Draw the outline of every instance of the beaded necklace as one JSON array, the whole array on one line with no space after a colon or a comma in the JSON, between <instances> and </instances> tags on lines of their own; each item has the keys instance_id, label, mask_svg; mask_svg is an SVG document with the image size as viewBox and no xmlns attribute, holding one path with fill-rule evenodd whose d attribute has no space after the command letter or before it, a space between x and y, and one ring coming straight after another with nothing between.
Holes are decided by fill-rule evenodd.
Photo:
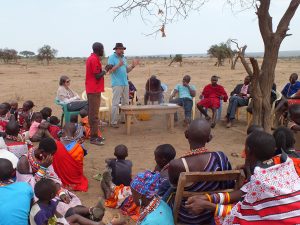
<instances>
[{"instance_id":1,"label":"beaded necklace","mask_svg":"<svg viewBox=\"0 0 300 225\"><path fill-rule=\"evenodd\" d=\"M14 181L11 179L4 181L0 181L0 187L6 186L13 183Z\"/></svg>"},{"instance_id":2,"label":"beaded necklace","mask_svg":"<svg viewBox=\"0 0 300 225\"><path fill-rule=\"evenodd\" d=\"M137 222L137 225L141 224L144 219L152 212L156 209L157 209L160 204L160 200L161 201L159 197L154 197L149 204L145 208L141 209L143 211L140 214L140 216Z\"/></svg>"},{"instance_id":3,"label":"beaded necklace","mask_svg":"<svg viewBox=\"0 0 300 225\"><path fill-rule=\"evenodd\" d=\"M202 148L193 149L185 153L181 158L185 158L186 157L198 155L208 152L208 151L209 150L204 147L200 147Z\"/></svg>"},{"instance_id":4,"label":"beaded necklace","mask_svg":"<svg viewBox=\"0 0 300 225\"><path fill-rule=\"evenodd\" d=\"M6 137L5 138L9 140L15 141L19 141L19 138L15 136L10 135L6 135Z\"/></svg>"},{"instance_id":5,"label":"beaded necklace","mask_svg":"<svg viewBox=\"0 0 300 225\"><path fill-rule=\"evenodd\" d=\"M32 168L33 173L35 173L39 170L40 166L40 164L34 155L34 150L37 148L30 148L28 151L28 160Z\"/></svg>"}]
</instances>

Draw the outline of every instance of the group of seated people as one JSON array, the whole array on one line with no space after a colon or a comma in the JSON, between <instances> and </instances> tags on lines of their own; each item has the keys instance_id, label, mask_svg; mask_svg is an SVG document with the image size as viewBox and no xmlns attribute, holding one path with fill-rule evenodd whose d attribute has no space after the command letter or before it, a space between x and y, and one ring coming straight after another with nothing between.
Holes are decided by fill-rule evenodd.
<instances>
[{"instance_id":1,"label":"group of seated people","mask_svg":"<svg viewBox=\"0 0 300 225\"><path fill-rule=\"evenodd\" d=\"M221 107L222 101L226 102L229 101L226 116L227 128L231 127L235 119L237 108L240 107L247 106L247 111L252 114L253 102L249 104L251 96L251 91L250 86L251 80L249 76L246 76L243 83L236 85L236 86L229 96L223 86L218 84L219 77L214 74L211 78L211 84L206 85L199 96L200 100L197 104L197 108L204 117L211 122L211 126L213 129L216 125L217 115L217 110ZM184 122L187 126L191 121L192 116L193 100L196 96L196 89L195 85L190 84L191 78L189 75L185 75L181 84L177 84L173 90L170 97L169 102L182 106L184 110ZM288 106L294 104L299 104L300 94L300 83L298 80L298 76L296 73L292 73L290 77L290 82L286 84L282 91L282 98L277 105L276 110L275 126L276 128L283 114L287 119L287 114ZM66 103L69 111L88 110L88 102L80 99L79 95L70 88L70 79L66 76L62 76L60 79L60 85L57 92L57 98L61 103ZM151 102L158 102L159 105L165 101L164 93L167 91L167 86L160 81L157 76L153 75L147 80L145 87L144 102L145 106ZM134 97L138 100L135 94L137 90L133 83L129 80L129 95L131 101ZM277 100L276 85L274 82L272 89L270 99L270 104ZM98 145L102 145L104 140L101 135L97 138L100 140ZM212 116L208 116L208 109L212 110ZM176 112L174 119L178 122L178 117Z\"/></svg>"},{"instance_id":2,"label":"group of seated people","mask_svg":"<svg viewBox=\"0 0 300 225\"><path fill-rule=\"evenodd\" d=\"M253 102L249 103L251 96L251 91L250 86L251 80L250 76L246 76L243 83L236 85L229 97L223 86L218 84L218 76L215 75L211 77L211 84L206 85L203 89L200 96L200 100L197 104L197 107L201 114L204 115L207 120L211 122L212 129L216 126L217 110L221 107L222 101L226 102L229 100L226 116L227 128L231 127L235 119L237 108L240 107L247 106L247 111L252 114ZM169 102L177 104L183 107L185 115L184 123L187 125L191 122L193 103L193 99L196 95L196 89L195 85L190 84L191 78L189 75L185 75L182 80L182 84L177 84L171 94ZM288 106L294 104L299 104L300 94L300 82L298 81L298 75L294 72L290 77L290 82L286 84L282 91L282 98L276 109L276 114L280 116L288 110ZM157 101L159 104L164 102L164 90L160 80L155 76L153 76L147 81L145 89L144 104L148 104L148 101ZM270 98L271 106L276 99L277 101L276 86L275 82L272 86ZM208 109L212 109L212 116L208 116ZM175 121L179 120L177 114L175 114ZM277 117L276 117L276 122L281 120Z\"/></svg>"},{"instance_id":3,"label":"group of seated people","mask_svg":"<svg viewBox=\"0 0 300 225\"><path fill-rule=\"evenodd\" d=\"M240 153L246 162L236 168L243 170L245 175L244 185L238 190L232 192L218 193L217 190L224 190L233 188L235 184L233 181L211 182L196 182L185 187L185 191L207 193L182 200L178 215L179 221L183 224L247 224L253 221L269 221L275 224L279 220L289 224L295 224L290 221L299 221L300 215L295 209L299 208L299 196L295 197L300 190L299 168L300 156L295 147L295 139L293 129L285 127L280 127L271 135L265 132L262 127L255 125L248 127L244 150ZM201 171L208 172L233 170L232 166L224 151L209 151L205 145L212 140L211 125L207 120L198 119L191 122L185 134L191 149L175 160L176 152L174 147L168 144L160 145L154 151L155 168L151 171L148 170L138 174L132 181L132 162L126 159L128 152L127 146L121 145L116 146L114 154L116 158L106 160L107 166L111 172L111 177L104 176L108 185L107 189L103 188L106 200L105 206L120 209L123 214L129 216L139 224L174 224L172 210L174 206L176 187L181 173ZM300 118L300 105L295 105L289 109L291 117L295 121L295 125L299 130ZM277 213L270 211L263 212L254 206L259 205L263 208L266 201L278 201L271 209ZM291 205L285 206L284 201L289 200L293 197ZM279 217L285 212L291 212L284 219Z\"/></svg>"},{"instance_id":4,"label":"group of seated people","mask_svg":"<svg viewBox=\"0 0 300 225\"><path fill-rule=\"evenodd\" d=\"M299 209L300 173L300 155L294 147L295 139L293 131L286 127L280 127L274 131L273 135L268 134L259 125L253 125L248 128L245 148L241 151L241 155L245 160L244 164L236 168L243 170L245 177L244 185L240 189L229 192L219 192L217 191L231 189L235 186L235 182L230 180L226 181L200 182L189 184L185 187L184 191L205 193L182 200L178 215L179 223L184 224L252 224L266 222L271 222L275 224L279 221L285 224L293 224L300 219ZM107 189L102 188L106 198L105 207L118 208L125 215L129 216L139 224L174 225L172 210L174 206L176 189L180 174L184 172L194 172L201 171L205 172L226 171L233 169L229 160L224 152L208 150L206 144L212 140L211 125L206 119L196 119L191 122L185 134L190 147L186 153L176 158L176 150L171 144L158 145L154 152L155 167L152 171L148 170L138 174L135 178L131 179L132 173L132 162L125 159L128 155L128 148L124 145L116 146L114 154L116 158L106 160L108 170L112 176L103 176L108 185ZM292 116L299 125L300 113L300 107L293 106L291 112ZM275 202L269 211L269 202ZM286 205L287 200L290 204Z\"/></svg>"},{"instance_id":5,"label":"group of seated people","mask_svg":"<svg viewBox=\"0 0 300 225\"><path fill-rule=\"evenodd\" d=\"M57 117L52 115L52 109L48 107L44 107L41 111L34 112L34 104L31 100L25 101L22 108L18 108L18 103L15 101L0 104L0 126L1 130L0 135L0 204L2 208L0 209L1 224L28 224L29 212L30 210L30 224L38 225L53 224L102 224L101 219L105 210L101 201L94 207L88 208L82 205L78 197L70 191L82 191L86 192L88 189L88 181L83 172L83 166L84 156L89 153L83 144L85 139L89 137L89 125L85 118L87 115L85 110L81 111L81 121L74 120L74 117L70 123L66 123L63 127L59 126L60 121ZM117 219L113 219L115 225L120 224Z\"/></svg>"},{"instance_id":6,"label":"group of seated people","mask_svg":"<svg viewBox=\"0 0 300 225\"><path fill-rule=\"evenodd\" d=\"M18 102L0 103L0 212L1 224L30 224L34 225L57 224L101 224L106 207L119 208L123 215L129 216L139 225L174 225L173 210L176 190L181 172L205 172L226 171L234 169L224 152L208 150L206 144L212 140L211 128L215 127L216 113L221 101L227 101L228 97L223 87L217 84L218 76L211 77L211 83L204 88L201 99L197 106L206 118L191 120L191 109L196 92L195 86L190 84L191 76L185 75L181 84L177 85L170 101L183 106L185 110L185 121L188 127L184 134L190 147L185 154L176 157L176 150L171 144L158 145L154 152L155 169L139 173L132 178L133 163L126 159L130 150L124 145L115 146L114 158L106 159L107 169L103 172L100 184L103 190L105 202L100 199L94 207L85 207L72 191L88 191L88 181L83 172L84 157L88 152L84 145L84 140L89 137L89 127L86 108L86 103L80 103L81 122L72 117L71 122L59 127L60 120L52 114L51 108L45 106L40 112L34 112L34 103L29 100L24 102L22 108L18 108ZM178 213L178 220L184 224L247 224L269 222L275 224L279 221L288 224L296 224L300 219L299 205L300 179L300 156L295 147L296 140L294 136L294 131L300 131L300 104L292 103L287 110L291 122L288 127L278 127L272 135L263 131L262 127L254 125L249 127L242 155L245 159L245 163L237 168L244 170L245 180L243 187L232 192L217 192L221 190L232 189L235 185L235 181L195 182L186 186L184 191L205 193L182 200ZM246 77L243 84L237 86L231 94L227 114L228 124L233 121L236 107L248 105L250 95L249 87L250 79ZM78 95L67 90L65 94L58 92L59 97L65 95L67 99L79 99ZM110 225L121 225L126 223L121 217L111 219ZM213 117L209 118L206 108L213 108ZM69 107L79 107L78 103L72 106L72 101L68 101ZM66 76L62 81L62 86L70 79ZM179 99L173 99L177 94ZM291 84L287 92L292 88Z\"/></svg>"},{"instance_id":7,"label":"group of seated people","mask_svg":"<svg viewBox=\"0 0 300 225\"><path fill-rule=\"evenodd\" d=\"M191 121L185 133L190 149L184 154L176 158L176 150L172 145L168 144L159 145L154 151L155 169L138 173L132 180L132 161L126 160L129 150L124 144L116 146L114 154L116 158L106 159L107 169L103 174L101 184L105 198L105 204L101 200L93 207L82 206L80 199L72 191L87 191L88 181L83 174L83 157L88 153L83 145L84 137L84 127L79 123L66 123L55 139L46 126L39 125L48 122L52 116L50 108L45 108L38 112L32 112L34 104L30 101L26 101L21 109L15 109L19 113L14 113L11 108L1 111L2 138L0 153L0 210L1 224L33 224L103 224L102 219L106 207L119 208L123 214L131 217L138 224L147 225L151 224L166 225L174 225L172 209L174 205L176 189L181 172L203 171L208 172L233 170L232 165L224 152L208 150L206 144L212 140L211 129L211 123L204 119L198 119ZM255 221L271 221L275 223L282 214L287 213L280 220L291 224L295 221L299 221L299 199L297 194L300 190L299 169L300 162L298 153L294 147L295 141L294 135L291 129L284 127L280 127L271 135L263 131L262 127L252 125L248 129L244 152L245 164L239 167L245 172L245 183L240 189L232 192L218 193L218 190L226 190L234 187L234 181L196 182L185 187L185 191L207 193L182 200L178 215L179 221L184 224L242 224ZM300 106L294 103L289 109L290 117L294 122L293 131L300 128ZM112 225L126 224L124 220L118 217L111 220ZM271 210L265 209L266 202L276 201ZM38 146L33 144L36 136L40 137ZM292 202L288 206L284 205L285 200ZM34 132L30 129L32 125L38 129ZM184 82L189 84L189 77L185 77ZM188 87L189 91L193 93L194 87ZM1 109L8 104L0 104ZM23 134L30 131L35 134Z\"/></svg>"}]
</instances>

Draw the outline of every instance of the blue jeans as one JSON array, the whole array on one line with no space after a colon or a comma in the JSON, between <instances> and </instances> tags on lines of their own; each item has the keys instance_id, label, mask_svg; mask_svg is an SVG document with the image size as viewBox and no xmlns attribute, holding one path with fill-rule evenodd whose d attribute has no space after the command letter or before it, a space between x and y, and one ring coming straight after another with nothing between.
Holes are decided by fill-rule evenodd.
<instances>
[{"instance_id":1,"label":"blue jeans","mask_svg":"<svg viewBox=\"0 0 300 225\"><path fill-rule=\"evenodd\" d=\"M192 99L186 98L176 98L178 99L174 99L169 101L170 103L174 103L178 105L183 107L184 108L185 118L186 119L187 119L191 120L191 116L192 112L193 103ZM178 116L177 112L176 112L174 117L175 121L178 121Z\"/></svg>"},{"instance_id":2,"label":"blue jeans","mask_svg":"<svg viewBox=\"0 0 300 225\"><path fill-rule=\"evenodd\" d=\"M248 105L248 98L243 98L239 96L231 96L229 100L229 105L227 111L227 113L228 119L232 120L235 119L235 115L237 107L246 106Z\"/></svg>"}]
</instances>

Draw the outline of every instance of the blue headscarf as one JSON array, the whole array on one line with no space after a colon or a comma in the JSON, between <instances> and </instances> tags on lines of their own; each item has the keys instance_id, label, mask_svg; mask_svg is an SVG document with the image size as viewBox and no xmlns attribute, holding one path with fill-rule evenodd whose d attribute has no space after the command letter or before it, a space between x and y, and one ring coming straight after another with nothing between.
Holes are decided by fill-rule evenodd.
<instances>
[{"instance_id":1,"label":"blue headscarf","mask_svg":"<svg viewBox=\"0 0 300 225\"><path fill-rule=\"evenodd\" d=\"M150 199L151 198L155 195L157 194L159 188L160 182L160 174L158 173L152 172L149 170L145 170L147 171L138 174L132 181L130 187L139 193L146 196L146 198Z\"/></svg>"}]
</instances>

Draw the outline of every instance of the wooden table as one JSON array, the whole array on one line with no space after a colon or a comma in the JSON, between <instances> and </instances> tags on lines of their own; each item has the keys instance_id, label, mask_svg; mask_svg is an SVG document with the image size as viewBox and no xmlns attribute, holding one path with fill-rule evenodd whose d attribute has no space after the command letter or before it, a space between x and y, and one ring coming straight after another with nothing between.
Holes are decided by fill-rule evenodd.
<instances>
[{"instance_id":1,"label":"wooden table","mask_svg":"<svg viewBox=\"0 0 300 225\"><path fill-rule=\"evenodd\" d=\"M136 115L144 113L149 114L166 114L167 122L167 129L173 132L174 126L174 115L178 110L181 107L175 104L167 104L165 105L134 105L120 106L121 111L125 114L126 121L127 135L130 135L131 121L133 115Z\"/></svg>"}]
</instances>

